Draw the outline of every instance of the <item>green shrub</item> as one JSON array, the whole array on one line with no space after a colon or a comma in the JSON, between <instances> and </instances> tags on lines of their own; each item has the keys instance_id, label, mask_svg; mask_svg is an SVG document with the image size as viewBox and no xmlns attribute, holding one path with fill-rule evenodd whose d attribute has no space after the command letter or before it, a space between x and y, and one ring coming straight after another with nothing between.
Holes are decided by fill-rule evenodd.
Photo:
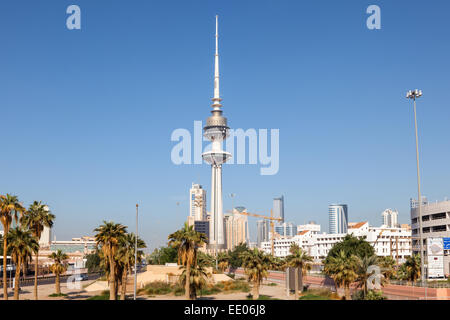
<instances>
[{"instance_id":1,"label":"green shrub","mask_svg":"<svg viewBox=\"0 0 450 320\"><path fill-rule=\"evenodd\" d=\"M307 294L300 297L299 300L330 300L330 298L326 296L324 296L313 294Z\"/></svg>"},{"instance_id":2,"label":"green shrub","mask_svg":"<svg viewBox=\"0 0 450 320\"><path fill-rule=\"evenodd\" d=\"M62 293L58 294L56 293L52 293L54 294L50 294L49 297L56 297L67 296L67 294Z\"/></svg>"},{"instance_id":3,"label":"green shrub","mask_svg":"<svg viewBox=\"0 0 450 320\"><path fill-rule=\"evenodd\" d=\"M266 295L259 295L259 298L256 300L279 300L281 299L274 298L270 296ZM249 294L246 296L247 300L251 300L253 299L253 295L251 294Z\"/></svg>"},{"instance_id":4,"label":"green shrub","mask_svg":"<svg viewBox=\"0 0 450 320\"><path fill-rule=\"evenodd\" d=\"M211 295L216 294L221 292L221 289L216 286L208 286L202 289L197 293L202 296L207 295Z\"/></svg>"},{"instance_id":5,"label":"green shrub","mask_svg":"<svg viewBox=\"0 0 450 320\"><path fill-rule=\"evenodd\" d=\"M365 300L387 300L387 297L383 296L383 295L381 291L369 290L366 296Z\"/></svg>"},{"instance_id":6,"label":"green shrub","mask_svg":"<svg viewBox=\"0 0 450 320\"><path fill-rule=\"evenodd\" d=\"M173 290L174 295L177 296L181 296L185 294L185 290L184 287L177 283L174 287Z\"/></svg>"},{"instance_id":7,"label":"green shrub","mask_svg":"<svg viewBox=\"0 0 450 320\"><path fill-rule=\"evenodd\" d=\"M326 300L339 299L341 298L337 295L338 294L333 292L328 288L308 288L308 289L304 291L302 297L300 297L300 300Z\"/></svg>"},{"instance_id":8,"label":"green shrub","mask_svg":"<svg viewBox=\"0 0 450 320\"><path fill-rule=\"evenodd\" d=\"M156 281L146 284L144 288L140 290L140 292L144 292L149 295L162 295L167 294L173 291L173 286L163 281Z\"/></svg>"},{"instance_id":9,"label":"green shrub","mask_svg":"<svg viewBox=\"0 0 450 320\"><path fill-rule=\"evenodd\" d=\"M352 294L352 300L386 300L388 299L384 296L383 295L381 291L369 290L365 298L364 295L363 290L359 290Z\"/></svg>"},{"instance_id":10,"label":"green shrub","mask_svg":"<svg viewBox=\"0 0 450 320\"><path fill-rule=\"evenodd\" d=\"M102 291L100 295L98 295L87 298L87 300L109 300L110 296L109 294L109 290L106 290Z\"/></svg>"}]
</instances>

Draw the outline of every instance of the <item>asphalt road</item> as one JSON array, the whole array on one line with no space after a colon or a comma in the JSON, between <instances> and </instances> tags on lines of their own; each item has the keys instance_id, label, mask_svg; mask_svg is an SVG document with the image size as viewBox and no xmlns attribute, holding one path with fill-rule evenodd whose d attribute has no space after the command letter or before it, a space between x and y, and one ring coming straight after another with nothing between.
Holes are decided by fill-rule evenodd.
<instances>
[{"instance_id":1,"label":"asphalt road","mask_svg":"<svg viewBox=\"0 0 450 320\"><path fill-rule=\"evenodd\" d=\"M54 284L56 279L55 276L45 276L43 277L39 277L38 279L38 283L39 285L48 284ZM34 286L34 277L30 278L23 280L21 278L20 285L22 287ZM100 274L89 274L87 280L95 280L100 277ZM65 275L60 277L60 281L62 282L67 280L71 275ZM0 288L4 288L2 284L0 284Z\"/></svg>"}]
</instances>

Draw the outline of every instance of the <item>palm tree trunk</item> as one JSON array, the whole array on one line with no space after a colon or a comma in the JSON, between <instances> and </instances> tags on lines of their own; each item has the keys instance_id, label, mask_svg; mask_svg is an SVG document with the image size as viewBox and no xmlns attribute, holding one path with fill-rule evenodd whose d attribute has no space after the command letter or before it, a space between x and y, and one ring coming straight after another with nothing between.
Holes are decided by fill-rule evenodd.
<instances>
[{"instance_id":1,"label":"palm tree trunk","mask_svg":"<svg viewBox=\"0 0 450 320\"><path fill-rule=\"evenodd\" d=\"M298 300L298 289L299 291L298 284L298 268L295 268L294 271L295 271L294 274L294 282L295 300Z\"/></svg>"},{"instance_id":2,"label":"palm tree trunk","mask_svg":"<svg viewBox=\"0 0 450 320\"><path fill-rule=\"evenodd\" d=\"M253 287L253 300L258 300L259 298L259 281L255 281Z\"/></svg>"},{"instance_id":3,"label":"palm tree trunk","mask_svg":"<svg viewBox=\"0 0 450 320\"><path fill-rule=\"evenodd\" d=\"M6 272L7 266L7 227L6 229L4 225L3 245L3 294L4 300L8 300L8 294L7 287L8 289L7 282L7 270Z\"/></svg>"},{"instance_id":4,"label":"palm tree trunk","mask_svg":"<svg viewBox=\"0 0 450 320\"><path fill-rule=\"evenodd\" d=\"M110 258L110 284L109 282L110 288L110 300L116 300L116 284L115 273L115 269L114 262L112 258Z\"/></svg>"},{"instance_id":5,"label":"palm tree trunk","mask_svg":"<svg viewBox=\"0 0 450 320\"><path fill-rule=\"evenodd\" d=\"M117 300L119 296L119 294L118 296L119 288L119 280L116 276L115 291L115 296Z\"/></svg>"},{"instance_id":6,"label":"palm tree trunk","mask_svg":"<svg viewBox=\"0 0 450 320\"><path fill-rule=\"evenodd\" d=\"M366 279L363 284L363 290L364 294L363 297L365 298L368 292L367 279Z\"/></svg>"},{"instance_id":7,"label":"palm tree trunk","mask_svg":"<svg viewBox=\"0 0 450 320\"><path fill-rule=\"evenodd\" d=\"M20 282L20 265L21 265L20 261L18 261L18 265L16 267L15 279L14 294L14 300L19 300L19 296Z\"/></svg>"},{"instance_id":8,"label":"palm tree trunk","mask_svg":"<svg viewBox=\"0 0 450 320\"><path fill-rule=\"evenodd\" d=\"M190 266L189 262L186 262L186 276L185 291L185 295L187 300L191 299L190 292L190 270L191 266Z\"/></svg>"},{"instance_id":9,"label":"palm tree trunk","mask_svg":"<svg viewBox=\"0 0 450 320\"><path fill-rule=\"evenodd\" d=\"M127 273L127 272L128 271L124 270L122 278L121 289L122 289L122 293L120 299L121 300L125 300L126 292Z\"/></svg>"},{"instance_id":10,"label":"palm tree trunk","mask_svg":"<svg viewBox=\"0 0 450 320\"><path fill-rule=\"evenodd\" d=\"M55 282L56 290L56 294L60 295L61 294L60 283L60 276L59 272L57 273L56 274L56 278Z\"/></svg>"},{"instance_id":11,"label":"palm tree trunk","mask_svg":"<svg viewBox=\"0 0 450 320\"><path fill-rule=\"evenodd\" d=\"M303 280L303 269L301 266L299 269L300 274L299 276L299 280L300 292L301 292L305 291L302 289L304 289Z\"/></svg>"},{"instance_id":12,"label":"palm tree trunk","mask_svg":"<svg viewBox=\"0 0 450 320\"><path fill-rule=\"evenodd\" d=\"M34 283L34 296L35 300L38 300L37 283L38 267L38 251L36 254L35 266Z\"/></svg>"},{"instance_id":13,"label":"palm tree trunk","mask_svg":"<svg viewBox=\"0 0 450 320\"><path fill-rule=\"evenodd\" d=\"M347 300L351 300L350 291L349 285L345 285L344 287L345 293L345 299Z\"/></svg>"}]
</instances>

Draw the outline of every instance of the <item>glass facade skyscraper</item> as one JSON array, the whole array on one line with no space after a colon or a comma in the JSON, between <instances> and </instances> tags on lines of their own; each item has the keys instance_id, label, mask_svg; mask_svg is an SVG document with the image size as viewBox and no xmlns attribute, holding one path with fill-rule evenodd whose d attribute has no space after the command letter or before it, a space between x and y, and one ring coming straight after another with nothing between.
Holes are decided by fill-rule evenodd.
<instances>
[{"instance_id":1,"label":"glass facade skyscraper","mask_svg":"<svg viewBox=\"0 0 450 320\"><path fill-rule=\"evenodd\" d=\"M283 219L278 223L283 223L284 221L284 196L281 196L281 197L273 199L273 214L274 218L279 218Z\"/></svg>"},{"instance_id":2,"label":"glass facade skyscraper","mask_svg":"<svg viewBox=\"0 0 450 320\"><path fill-rule=\"evenodd\" d=\"M329 206L329 233L332 234L343 233L347 233L348 225L348 209L346 204L333 204Z\"/></svg>"},{"instance_id":3,"label":"glass facade skyscraper","mask_svg":"<svg viewBox=\"0 0 450 320\"><path fill-rule=\"evenodd\" d=\"M258 220L257 223L257 245L258 249L260 247L262 242L270 241L269 240L269 236L270 224L268 220Z\"/></svg>"},{"instance_id":4,"label":"glass facade skyscraper","mask_svg":"<svg viewBox=\"0 0 450 320\"><path fill-rule=\"evenodd\" d=\"M286 222L279 225L275 226L275 232L279 234L281 236L285 236L292 237L296 235L297 233L297 226L291 222L287 223Z\"/></svg>"}]
</instances>

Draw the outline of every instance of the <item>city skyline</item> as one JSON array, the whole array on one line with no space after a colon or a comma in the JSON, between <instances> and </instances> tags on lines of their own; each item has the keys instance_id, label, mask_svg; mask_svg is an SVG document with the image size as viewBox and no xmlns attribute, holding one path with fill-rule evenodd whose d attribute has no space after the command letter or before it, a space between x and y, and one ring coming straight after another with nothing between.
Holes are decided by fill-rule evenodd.
<instances>
[{"instance_id":1,"label":"city skyline","mask_svg":"<svg viewBox=\"0 0 450 320\"><path fill-rule=\"evenodd\" d=\"M221 17L221 63L222 91L231 128L276 128L280 130L280 170L275 176L260 176L258 165L223 165L227 173L223 185L223 212L241 204L253 212L270 214L273 198L282 194L286 199L285 220L301 224L313 219L326 230L329 203L346 203L349 207L349 221L368 221L373 225L379 225L381 212L387 208L399 209L399 223L409 223L409 200L416 195L414 128L411 106L404 96L407 89L419 87L425 94L417 103L423 192L432 202L449 196L450 169L446 161L449 157L447 121L450 117L447 99L450 45L446 40L446 13L450 8L449 3L438 3L432 8L418 1L412 1L414 10L399 3L379 2L383 13L382 30L368 30L365 25L367 6L358 2L303 4L284 2L276 6L267 1L224 4L218 1L180 4L177 10L165 3L139 3L132 7L110 2L105 15L105 3L80 2L83 16L81 31L68 31L64 25L66 2L26 3L28 11L22 11L23 1L6 3L0 21L0 30L15 30L3 35L6 47L0 85L4 91L0 98L4 117L17 120L6 122L3 130L11 155L0 159L3 169L0 194L13 193L28 206L34 199L46 202L57 217L53 232L59 240L90 234L104 219L122 223L134 230L134 207L139 203L140 231L151 250L167 243L167 235L180 227L189 213L188 188L193 181L202 185L210 196L210 173L206 165L174 165L170 160L171 132L178 128L192 129L193 121L204 119L212 89L212 26L216 13ZM406 41L406 34L416 33L422 40L420 45ZM256 219L249 219L251 239L256 240ZM114 28L108 23L111 16L115 17Z\"/></svg>"}]
</instances>

